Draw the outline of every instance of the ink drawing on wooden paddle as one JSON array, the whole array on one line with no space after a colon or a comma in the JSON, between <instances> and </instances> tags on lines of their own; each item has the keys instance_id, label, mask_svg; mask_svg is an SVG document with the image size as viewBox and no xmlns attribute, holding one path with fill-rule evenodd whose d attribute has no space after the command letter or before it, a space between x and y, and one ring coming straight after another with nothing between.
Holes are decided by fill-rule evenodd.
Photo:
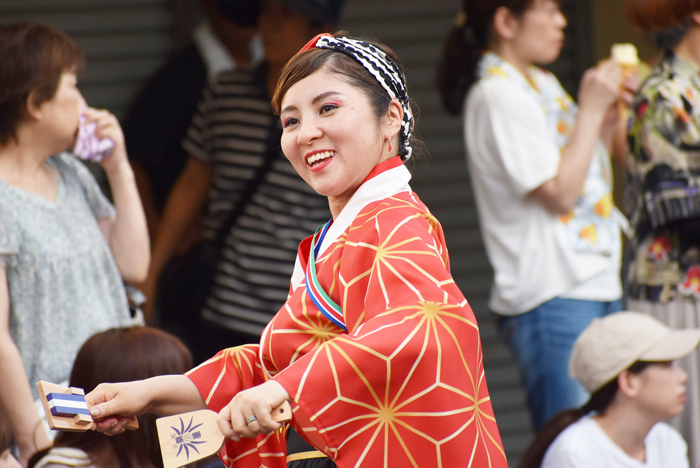
<instances>
[{"instance_id":1,"label":"ink drawing on wooden paddle","mask_svg":"<svg viewBox=\"0 0 700 468\"><path fill-rule=\"evenodd\" d=\"M219 429L216 421L218 414L213 411L205 409L157 419L156 423L163 460L164 468L177 468L207 457L218 452L224 444L225 438ZM291 420L291 407L289 402L285 402L273 410L272 416L275 421L282 422Z\"/></svg>"}]
</instances>

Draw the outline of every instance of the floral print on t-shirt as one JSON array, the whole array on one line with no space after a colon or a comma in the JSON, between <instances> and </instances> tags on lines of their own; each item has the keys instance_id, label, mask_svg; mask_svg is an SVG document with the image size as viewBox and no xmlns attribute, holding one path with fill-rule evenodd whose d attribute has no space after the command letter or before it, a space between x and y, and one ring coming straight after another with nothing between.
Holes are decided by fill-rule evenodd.
<instances>
[{"instance_id":1,"label":"floral print on t-shirt","mask_svg":"<svg viewBox=\"0 0 700 468\"><path fill-rule=\"evenodd\" d=\"M559 217L563 229L559 231L564 238L565 243L577 251L611 255L619 250L620 240L619 228L621 223L625 223L624 218L614 206L612 196L612 172L607 151L603 144L599 141L592 159L583 189L572 211ZM560 151L568 144L574 129L578 108L575 102L563 88L554 75L547 71L537 67L530 67L527 78L510 64L491 51L483 57L480 63L479 77L499 76L507 79L520 87L542 107L547 127Z\"/></svg>"}]
</instances>

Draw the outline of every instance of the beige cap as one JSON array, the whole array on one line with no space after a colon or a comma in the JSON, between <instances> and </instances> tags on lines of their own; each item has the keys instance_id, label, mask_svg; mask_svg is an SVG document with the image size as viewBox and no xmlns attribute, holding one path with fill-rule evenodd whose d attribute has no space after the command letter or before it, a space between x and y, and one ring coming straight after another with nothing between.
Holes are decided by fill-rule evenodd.
<instances>
[{"instance_id":1,"label":"beige cap","mask_svg":"<svg viewBox=\"0 0 700 468\"><path fill-rule=\"evenodd\" d=\"M674 360L687 355L697 347L700 342L700 329L672 330L662 323L648 315L636 312L621 312L595 319L581 334L574 344L569 364L569 375L581 382L590 393L595 392L637 361L648 361L653 362Z\"/></svg>"}]
</instances>

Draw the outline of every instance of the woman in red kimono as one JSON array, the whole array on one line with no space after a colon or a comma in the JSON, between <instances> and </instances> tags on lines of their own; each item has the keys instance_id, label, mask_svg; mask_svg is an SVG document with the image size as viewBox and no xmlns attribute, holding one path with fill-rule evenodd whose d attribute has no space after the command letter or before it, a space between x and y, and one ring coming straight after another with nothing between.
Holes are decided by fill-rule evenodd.
<instances>
[{"instance_id":1,"label":"woman in red kimono","mask_svg":"<svg viewBox=\"0 0 700 468\"><path fill-rule=\"evenodd\" d=\"M219 426L228 439L220 454L227 467L286 467L286 443L281 424L271 421L271 410L286 400L292 401L294 430L339 467L421 467L464 466L506 468L507 464L485 382L478 327L470 307L450 275L450 265L441 226L409 186L410 174L402 163L410 157L413 120L403 74L397 59L385 46L340 36L321 35L310 42L284 69L272 103L283 124L282 149L302 178L328 199L333 218L300 245L288 301L266 328L259 344L227 349L183 376L166 376L128 384L104 384L86 397L101 430L111 434L123 431L124 417L148 411L171 415L206 407L219 412Z\"/></svg>"}]
</instances>

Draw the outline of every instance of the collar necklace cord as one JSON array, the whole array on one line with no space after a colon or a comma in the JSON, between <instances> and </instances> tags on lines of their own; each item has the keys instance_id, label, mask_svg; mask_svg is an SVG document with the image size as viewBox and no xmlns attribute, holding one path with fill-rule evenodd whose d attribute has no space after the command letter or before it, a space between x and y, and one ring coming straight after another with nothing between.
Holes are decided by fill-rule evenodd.
<instances>
[{"instance_id":1,"label":"collar necklace cord","mask_svg":"<svg viewBox=\"0 0 700 468\"><path fill-rule=\"evenodd\" d=\"M365 41L343 37L336 37L326 33L317 36L304 46L300 52L316 48L323 49L330 49L347 55L359 62L379 83L392 99L397 99L401 105L404 113L401 131L405 150L400 156L404 162L411 157L412 151L410 140L413 131L414 119L411 111L404 77L395 62L383 51L377 47Z\"/></svg>"}]
</instances>

